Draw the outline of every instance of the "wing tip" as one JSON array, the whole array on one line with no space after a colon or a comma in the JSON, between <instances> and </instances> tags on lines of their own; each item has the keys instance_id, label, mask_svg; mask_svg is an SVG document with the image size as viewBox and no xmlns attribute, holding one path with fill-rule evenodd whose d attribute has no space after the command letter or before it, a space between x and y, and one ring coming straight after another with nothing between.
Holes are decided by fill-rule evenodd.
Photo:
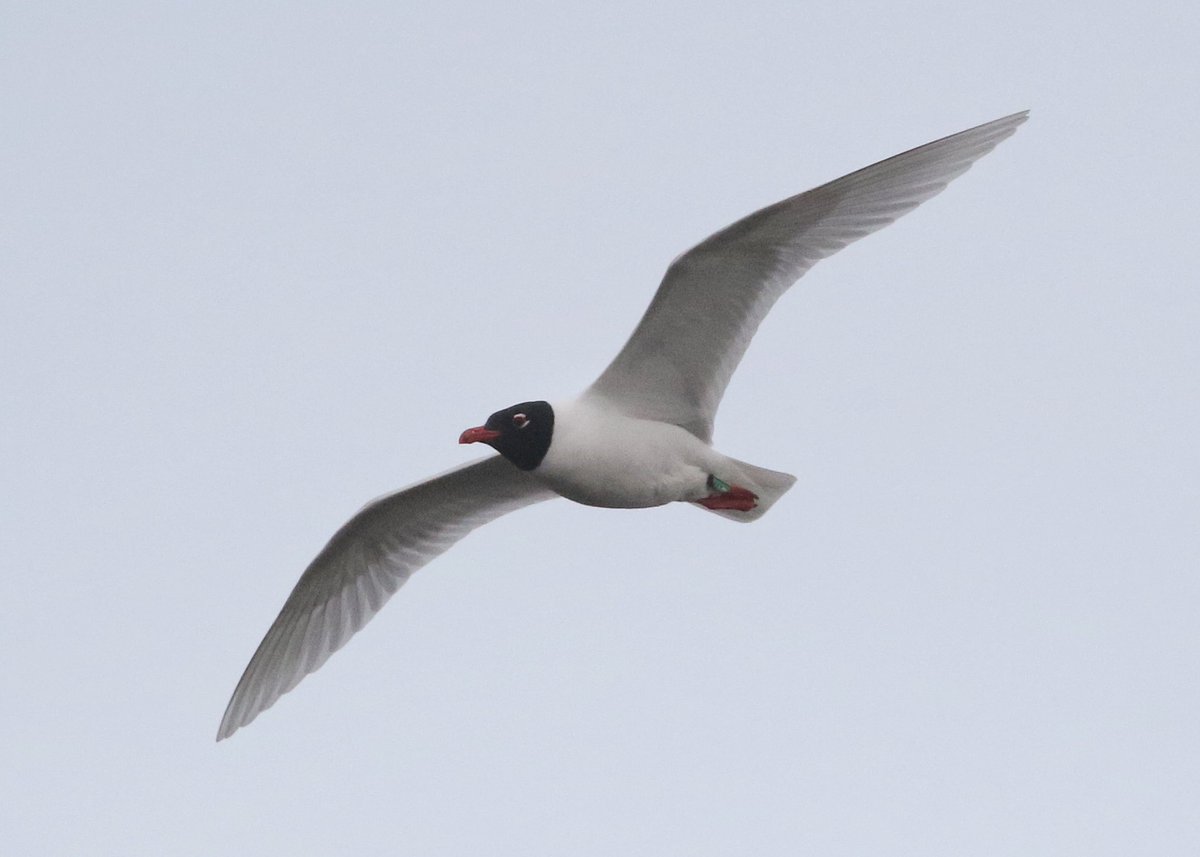
<instances>
[{"instance_id":1,"label":"wing tip","mask_svg":"<svg viewBox=\"0 0 1200 857\"><path fill-rule=\"evenodd\" d=\"M990 144L994 146L1014 133L1018 127L1029 119L1031 111L1027 108L982 124L954 136L971 135L977 132L984 132L997 135L990 138Z\"/></svg>"},{"instance_id":2,"label":"wing tip","mask_svg":"<svg viewBox=\"0 0 1200 857\"><path fill-rule=\"evenodd\" d=\"M235 714L235 710L234 701L231 701L223 716L216 735L216 742L220 742L232 736L237 730L246 725L255 718L252 716L248 719Z\"/></svg>"}]
</instances>

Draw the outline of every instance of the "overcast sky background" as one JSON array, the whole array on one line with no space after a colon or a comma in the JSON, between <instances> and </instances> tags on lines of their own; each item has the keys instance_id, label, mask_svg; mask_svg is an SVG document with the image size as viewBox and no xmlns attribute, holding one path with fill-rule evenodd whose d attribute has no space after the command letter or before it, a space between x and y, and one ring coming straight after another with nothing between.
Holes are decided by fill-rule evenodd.
<instances>
[{"instance_id":1,"label":"overcast sky background","mask_svg":"<svg viewBox=\"0 0 1200 857\"><path fill-rule=\"evenodd\" d=\"M0 4L0 542L4 700L0 708L0 846L7 854L500 855L1107 855L1200 853L1200 659L1197 155L1200 79L1196 4L1037 3L555 4ZM300 572L335 529L366 500L479 455L455 444L460 431L515 400L569 396L591 381L625 340L674 255L748 211L915 145L1027 107L1032 120L943 194L905 219L817 266L771 313L731 385L715 435L723 452L800 476L797 486L760 523L742 527L685 506L630 513L547 503L485 527L418 574L348 647L232 741L212 741L229 693Z\"/></svg>"}]
</instances>

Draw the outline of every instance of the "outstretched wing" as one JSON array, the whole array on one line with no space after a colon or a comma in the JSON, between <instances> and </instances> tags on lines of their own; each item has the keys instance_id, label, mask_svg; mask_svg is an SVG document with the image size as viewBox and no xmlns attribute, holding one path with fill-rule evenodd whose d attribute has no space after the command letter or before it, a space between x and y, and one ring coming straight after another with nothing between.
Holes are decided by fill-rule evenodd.
<instances>
[{"instance_id":1,"label":"outstretched wing","mask_svg":"<svg viewBox=\"0 0 1200 857\"><path fill-rule=\"evenodd\" d=\"M250 661L231 698L216 736L219 741L248 723L325 662L377 613L390 596L416 571L477 527L518 508L558 496L499 456L468 465L371 502L342 527L306 569Z\"/></svg>"},{"instance_id":2,"label":"outstretched wing","mask_svg":"<svg viewBox=\"0 0 1200 857\"><path fill-rule=\"evenodd\" d=\"M600 396L628 415L680 425L704 441L711 441L715 413L727 385L759 325L776 300L815 263L860 238L883 227L943 190L947 184L1016 130L1029 114L1021 112L915 148L763 209L728 226L677 258L669 267L655 297L626 345L585 395Z\"/></svg>"}]
</instances>

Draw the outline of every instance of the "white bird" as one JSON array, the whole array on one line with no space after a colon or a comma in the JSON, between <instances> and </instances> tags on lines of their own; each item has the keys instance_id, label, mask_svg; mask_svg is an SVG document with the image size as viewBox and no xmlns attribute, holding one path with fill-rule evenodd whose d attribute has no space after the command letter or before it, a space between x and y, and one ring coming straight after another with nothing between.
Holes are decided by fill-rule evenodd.
<instances>
[{"instance_id":1,"label":"white bird","mask_svg":"<svg viewBox=\"0 0 1200 857\"><path fill-rule=\"evenodd\" d=\"M484 425L462 432L460 443L485 442L501 452L371 502L340 528L304 572L240 678L218 730L219 741L250 722L348 641L413 573L476 528L504 514L559 495L592 506L635 508L687 501L739 521L752 521L766 512L794 483L795 477L728 458L710 446L715 415L725 389L758 326L777 299L817 261L890 223L936 194L1026 121L1027 110L923 145L757 211L709 237L672 261L654 298L628 342L600 377L575 400L559 403L527 402L493 413Z\"/></svg>"}]
</instances>

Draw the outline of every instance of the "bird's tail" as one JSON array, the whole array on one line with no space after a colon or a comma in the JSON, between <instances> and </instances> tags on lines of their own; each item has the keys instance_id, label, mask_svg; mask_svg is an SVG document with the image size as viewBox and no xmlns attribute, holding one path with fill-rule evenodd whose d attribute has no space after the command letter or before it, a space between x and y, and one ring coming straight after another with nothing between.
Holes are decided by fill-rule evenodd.
<instances>
[{"instance_id":1,"label":"bird's tail","mask_svg":"<svg viewBox=\"0 0 1200 857\"><path fill-rule=\"evenodd\" d=\"M723 471L720 475L723 480L747 489L757 495L757 505L749 511L741 511L717 509L709 510L733 520L743 522L750 522L756 520L768 511L774 503L788 491L796 481L796 476L752 465L729 457L727 461L727 471Z\"/></svg>"}]
</instances>

